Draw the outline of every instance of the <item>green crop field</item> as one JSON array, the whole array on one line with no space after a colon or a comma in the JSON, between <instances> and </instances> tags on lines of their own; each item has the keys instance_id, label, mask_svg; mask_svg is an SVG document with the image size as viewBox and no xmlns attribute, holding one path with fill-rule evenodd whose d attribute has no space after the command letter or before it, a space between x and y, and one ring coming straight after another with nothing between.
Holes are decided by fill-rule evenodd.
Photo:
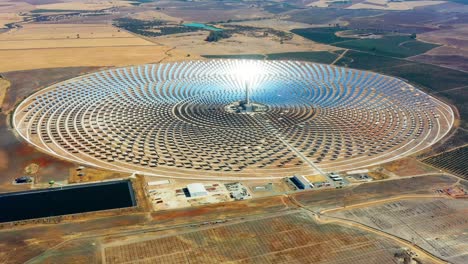
<instances>
[{"instance_id":1,"label":"green crop field","mask_svg":"<svg viewBox=\"0 0 468 264\"><path fill-rule=\"evenodd\" d=\"M349 40L351 39L349 38L345 38L336 36L335 34L336 32L344 30L345 29L339 28L331 27L329 28L311 28L295 29L291 30L291 32L316 42L327 44L332 44L338 42Z\"/></svg>"},{"instance_id":2,"label":"green crop field","mask_svg":"<svg viewBox=\"0 0 468 264\"><path fill-rule=\"evenodd\" d=\"M339 66L344 66L352 68L371 70L377 71L379 69L399 66L404 64L411 63L406 61L388 57L375 55L368 53L350 50L346 53L344 57L335 64Z\"/></svg>"},{"instance_id":3,"label":"green crop field","mask_svg":"<svg viewBox=\"0 0 468 264\"><path fill-rule=\"evenodd\" d=\"M402 57L402 58L416 55L424 53L438 46L439 45L418 41L408 36L385 36L378 39L357 39L347 40L340 42L330 43L333 45L339 47L362 51L371 52L380 55L394 57Z\"/></svg>"},{"instance_id":4,"label":"green crop field","mask_svg":"<svg viewBox=\"0 0 468 264\"><path fill-rule=\"evenodd\" d=\"M379 38L348 38L337 36L335 33L346 29L334 27L318 28L294 29L290 32L292 32L308 39L321 43L332 45L339 47L366 52L369 52L378 55L404 58L424 53L438 46L439 45L419 41L413 38L409 35L385 35Z\"/></svg>"}]
</instances>

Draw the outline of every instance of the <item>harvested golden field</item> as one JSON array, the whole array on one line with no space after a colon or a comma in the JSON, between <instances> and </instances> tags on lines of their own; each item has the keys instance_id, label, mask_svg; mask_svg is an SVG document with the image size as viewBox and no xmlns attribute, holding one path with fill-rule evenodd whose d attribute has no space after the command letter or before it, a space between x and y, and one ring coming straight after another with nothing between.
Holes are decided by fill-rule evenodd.
<instances>
[{"instance_id":1,"label":"harvested golden field","mask_svg":"<svg viewBox=\"0 0 468 264\"><path fill-rule=\"evenodd\" d=\"M33 40L35 41L12 40L0 41L0 50L12 50L35 49L60 48L87 47L102 47L125 46L143 46L148 45L153 46L151 43L143 39L137 38L102 38L84 39L80 38L78 39L74 39L52 40Z\"/></svg>"},{"instance_id":2,"label":"harvested golden field","mask_svg":"<svg viewBox=\"0 0 468 264\"><path fill-rule=\"evenodd\" d=\"M0 28L5 27L5 25L10 23L19 22L23 20L23 18L19 15L16 13L0 13ZM1 5L1 1L0 3Z\"/></svg>"},{"instance_id":3,"label":"harvested golden field","mask_svg":"<svg viewBox=\"0 0 468 264\"><path fill-rule=\"evenodd\" d=\"M0 41L9 40L53 40L58 41L63 39L76 38L78 33L81 39L106 38L138 38L133 35L125 31L120 30L112 25L102 24L24 24L21 29L5 33L0 35Z\"/></svg>"},{"instance_id":4,"label":"harvested golden field","mask_svg":"<svg viewBox=\"0 0 468 264\"><path fill-rule=\"evenodd\" d=\"M21 28L0 35L0 60L10 62L0 64L0 71L11 71L47 68L81 66L120 66L145 63L149 63L170 60L180 60L186 57L186 52L177 51L165 46L156 44L109 25L105 24L26 24Z\"/></svg>"},{"instance_id":5,"label":"harvested golden field","mask_svg":"<svg viewBox=\"0 0 468 264\"><path fill-rule=\"evenodd\" d=\"M292 40L284 41L282 45L279 40L274 37L267 37L249 36L242 34L235 34L230 38L221 40L217 42L208 42L204 40L209 33L203 32L196 32L194 33L189 33L172 35L155 38L157 42L169 46L174 46L181 49L189 51L192 54L206 55L205 54L215 55L236 54L264 54L288 52L311 51L330 51L337 50L337 48L327 45L315 43L295 35Z\"/></svg>"},{"instance_id":6,"label":"harvested golden field","mask_svg":"<svg viewBox=\"0 0 468 264\"><path fill-rule=\"evenodd\" d=\"M124 46L154 45L153 43L120 30L110 25L94 25L60 24L56 25L42 24L26 24L23 28L5 33L0 35L0 49L4 50L15 49L34 49L53 48L86 47Z\"/></svg>"},{"instance_id":7,"label":"harvested golden field","mask_svg":"<svg viewBox=\"0 0 468 264\"><path fill-rule=\"evenodd\" d=\"M153 45L155 46L132 46L110 47L65 48L41 49L13 50L0 50L0 61L9 63L0 63L0 72L34 69L81 66L119 66L167 61L171 61L182 60L186 58L186 53L166 47Z\"/></svg>"},{"instance_id":8,"label":"harvested golden field","mask_svg":"<svg viewBox=\"0 0 468 264\"><path fill-rule=\"evenodd\" d=\"M131 6L130 2L119 0L79 0L77 1L62 3L56 3L40 5L36 5L37 10L38 9L63 10L99 10L106 9L114 7L118 7Z\"/></svg>"}]
</instances>

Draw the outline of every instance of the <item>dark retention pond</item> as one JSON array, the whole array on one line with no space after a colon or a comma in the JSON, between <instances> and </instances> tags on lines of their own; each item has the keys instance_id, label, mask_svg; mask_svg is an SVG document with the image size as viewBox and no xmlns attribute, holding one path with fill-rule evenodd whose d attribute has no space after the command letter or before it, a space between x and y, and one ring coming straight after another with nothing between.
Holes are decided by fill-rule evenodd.
<instances>
[{"instance_id":1,"label":"dark retention pond","mask_svg":"<svg viewBox=\"0 0 468 264\"><path fill-rule=\"evenodd\" d=\"M101 183L79 185L20 192L0 194L0 222L6 222L29 219L62 215L79 213L136 206L131 181L125 180L123 181L116 181Z\"/></svg>"}]
</instances>

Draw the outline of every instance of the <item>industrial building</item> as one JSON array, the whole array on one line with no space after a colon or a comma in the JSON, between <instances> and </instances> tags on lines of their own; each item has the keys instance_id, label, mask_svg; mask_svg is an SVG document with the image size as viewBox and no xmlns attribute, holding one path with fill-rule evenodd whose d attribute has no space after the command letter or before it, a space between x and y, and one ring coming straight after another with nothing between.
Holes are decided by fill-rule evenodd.
<instances>
[{"instance_id":1,"label":"industrial building","mask_svg":"<svg viewBox=\"0 0 468 264\"><path fill-rule=\"evenodd\" d=\"M302 176L295 175L291 178L290 178L293 183L300 189L312 189L314 186L306 177Z\"/></svg>"},{"instance_id":2,"label":"industrial building","mask_svg":"<svg viewBox=\"0 0 468 264\"><path fill-rule=\"evenodd\" d=\"M190 197L200 197L208 195L208 193L203 184L199 183L191 183L193 184L188 184L187 187Z\"/></svg>"},{"instance_id":3,"label":"industrial building","mask_svg":"<svg viewBox=\"0 0 468 264\"><path fill-rule=\"evenodd\" d=\"M331 172L333 173L329 173L328 176L334 181L343 181L343 178L337 173Z\"/></svg>"}]
</instances>

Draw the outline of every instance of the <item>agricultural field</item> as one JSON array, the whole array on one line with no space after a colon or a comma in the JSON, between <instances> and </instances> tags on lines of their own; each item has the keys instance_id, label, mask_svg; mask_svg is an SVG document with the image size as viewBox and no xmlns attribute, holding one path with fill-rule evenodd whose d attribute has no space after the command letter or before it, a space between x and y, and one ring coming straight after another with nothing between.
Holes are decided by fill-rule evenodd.
<instances>
[{"instance_id":1,"label":"agricultural field","mask_svg":"<svg viewBox=\"0 0 468 264\"><path fill-rule=\"evenodd\" d=\"M355 221L398 236L414 243L435 255L451 263L466 263L468 260L468 240L465 234L468 230L468 221L465 208L468 206L468 201L461 199L416 199L406 200L402 200L394 201L361 208L359 207L341 210L332 210L324 214L327 215L344 219Z\"/></svg>"},{"instance_id":2,"label":"agricultural field","mask_svg":"<svg viewBox=\"0 0 468 264\"><path fill-rule=\"evenodd\" d=\"M12 71L47 68L68 67L87 66L85 67L100 66L120 66L136 64L153 63L167 61L180 60L186 57L187 53L178 51L168 47L153 45L152 46L128 47L129 46L115 47L95 47L48 49L9 50L0 50L0 56L1 60L11 62L7 64L0 65L0 71Z\"/></svg>"},{"instance_id":3,"label":"agricultural field","mask_svg":"<svg viewBox=\"0 0 468 264\"><path fill-rule=\"evenodd\" d=\"M254 26L256 23L248 23L244 24L239 22L203 24L199 23L197 24L183 23L173 21L157 20L151 20L122 18L114 21L114 25L121 28L143 36L150 37L152 41L167 46L171 46L186 50L190 50L191 54L222 55L231 54L235 55L242 54L254 54L279 53L286 51L292 52L313 51L328 51L336 49L330 46L312 43L308 40L300 36L291 34L290 32L276 29L271 26L262 27ZM215 40L207 41L210 35L214 30L223 36ZM253 20L257 23L262 20ZM196 25L199 27L189 26L191 25Z\"/></svg>"},{"instance_id":4,"label":"agricultural field","mask_svg":"<svg viewBox=\"0 0 468 264\"><path fill-rule=\"evenodd\" d=\"M104 39L113 39L112 42L121 38L134 40L136 44L143 43L147 45L151 43L135 36L125 31L120 30L117 28L107 24L64 24L47 24L31 23L22 25L21 29L10 31L0 35L0 41L18 41L31 42L31 45L34 49L34 44L32 40L38 40L42 41L47 40L51 40L58 42L68 39L92 39L98 42ZM3 43L0 47L3 49L8 49ZM52 44L50 46L55 47Z\"/></svg>"},{"instance_id":5,"label":"agricultural field","mask_svg":"<svg viewBox=\"0 0 468 264\"><path fill-rule=\"evenodd\" d=\"M448 28L435 31L426 32L422 34L418 35L418 39L428 42L437 43L444 46L439 47L420 55L410 58L417 61L430 63L467 71L468 71L468 64L466 63L468 59L468 36L468 29L464 26L449 26Z\"/></svg>"},{"instance_id":6,"label":"agricultural field","mask_svg":"<svg viewBox=\"0 0 468 264\"><path fill-rule=\"evenodd\" d=\"M146 4L147 7L153 6L161 10L161 12L173 17L177 17L185 21L195 21L205 23L219 21L246 19L254 19L261 18L270 17L274 16L261 8L260 4L256 5L248 2L238 1L204 1L200 2L182 1L161 1L161 2Z\"/></svg>"},{"instance_id":7,"label":"agricultural field","mask_svg":"<svg viewBox=\"0 0 468 264\"><path fill-rule=\"evenodd\" d=\"M254 27L263 28L273 28L277 30L288 31L298 28L306 28L310 27L310 24L297 22L286 20L275 18L277 19L271 19L265 18L267 19L258 19L248 20L234 21L227 23L221 23L221 25L234 25Z\"/></svg>"},{"instance_id":8,"label":"agricultural field","mask_svg":"<svg viewBox=\"0 0 468 264\"><path fill-rule=\"evenodd\" d=\"M371 234L332 224L319 225L305 213L300 214L288 214L283 216L227 225L158 238L150 238L111 242L103 245L103 263L124 263L137 260L141 263L221 263L225 262L236 263L347 263L351 262L370 263L395 263L395 253L403 251L398 245L386 239L377 238ZM359 248L360 254L354 254L355 248Z\"/></svg>"},{"instance_id":9,"label":"agricultural field","mask_svg":"<svg viewBox=\"0 0 468 264\"><path fill-rule=\"evenodd\" d=\"M0 59L11 63L0 65L0 71L12 71L42 68L47 68L81 66L117 66L144 63L152 63L167 60L179 60L185 57L187 53L151 42L110 25L100 24L28 24L20 28L0 35Z\"/></svg>"},{"instance_id":10,"label":"agricultural field","mask_svg":"<svg viewBox=\"0 0 468 264\"><path fill-rule=\"evenodd\" d=\"M173 34L184 33L189 32L198 31L199 29L189 27L182 25L178 23L168 23L167 21L157 20L141 20L130 18L121 18L114 21L114 25L121 28L134 33L144 36L152 37L163 36Z\"/></svg>"},{"instance_id":11,"label":"agricultural field","mask_svg":"<svg viewBox=\"0 0 468 264\"><path fill-rule=\"evenodd\" d=\"M422 161L435 167L449 172L462 177L468 180L468 167L466 166L466 162L468 159L468 146L464 146L450 151L444 152L440 154L430 157L423 159Z\"/></svg>"},{"instance_id":12,"label":"agricultural field","mask_svg":"<svg viewBox=\"0 0 468 264\"><path fill-rule=\"evenodd\" d=\"M358 51L369 52L377 55L393 57L399 57L403 58L424 53L438 46L437 45L419 41L408 35L378 35L374 38L348 38L337 36L337 33L347 29L335 28L330 28L318 28L296 29L292 30L293 33L297 34L316 42L327 44L343 48L353 49Z\"/></svg>"},{"instance_id":13,"label":"agricultural field","mask_svg":"<svg viewBox=\"0 0 468 264\"><path fill-rule=\"evenodd\" d=\"M0 29L8 27L8 25L13 23L22 21L23 19L23 17L16 13L0 13Z\"/></svg>"},{"instance_id":14,"label":"agricultural field","mask_svg":"<svg viewBox=\"0 0 468 264\"><path fill-rule=\"evenodd\" d=\"M286 15L288 16L287 20L304 23L311 24L317 27L322 27L336 24L340 24L353 18L364 17L373 17L382 14L382 11L372 10L355 10L336 8L316 8L313 7L305 9L299 9L281 13L282 15Z\"/></svg>"},{"instance_id":15,"label":"agricultural field","mask_svg":"<svg viewBox=\"0 0 468 264\"><path fill-rule=\"evenodd\" d=\"M468 72L468 65L466 62L468 59L468 50L466 50L444 46L442 46L431 50L423 54L411 57L410 59L414 61L430 64L434 64L440 66Z\"/></svg>"},{"instance_id":16,"label":"agricultural field","mask_svg":"<svg viewBox=\"0 0 468 264\"><path fill-rule=\"evenodd\" d=\"M120 0L110 0L106 1L100 0L91 1L81 0L65 2L58 1L55 3L42 4L36 5L36 9L43 10L49 10L53 12L58 10L75 11L73 10L84 11L92 11L105 9L119 7L126 7L131 6L130 1Z\"/></svg>"},{"instance_id":17,"label":"agricultural field","mask_svg":"<svg viewBox=\"0 0 468 264\"><path fill-rule=\"evenodd\" d=\"M384 0L365 0L367 1L360 2L347 7L347 9L366 9L389 10L411 10L416 8L421 7L436 5L446 3L446 1L431 1L433 0L425 1L413 1L395 2Z\"/></svg>"},{"instance_id":18,"label":"agricultural field","mask_svg":"<svg viewBox=\"0 0 468 264\"><path fill-rule=\"evenodd\" d=\"M254 54L267 54L272 53L295 52L318 51L332 51L337 49L337 48L321 44L311 43L299 36L295 36L291 39L281 41L278 37L270 35L264 37L263 32L259 33L260 37L244 33L234 33L231 37L220 40L216 42L209 42L205 41L209 33L205 31L199 31L199 32L171 35L159 37L155 38L155 41L166 46L175 46L180 49L190 51L190 54L211 55L231 55Z\"/></svg>"}]
</instances>

